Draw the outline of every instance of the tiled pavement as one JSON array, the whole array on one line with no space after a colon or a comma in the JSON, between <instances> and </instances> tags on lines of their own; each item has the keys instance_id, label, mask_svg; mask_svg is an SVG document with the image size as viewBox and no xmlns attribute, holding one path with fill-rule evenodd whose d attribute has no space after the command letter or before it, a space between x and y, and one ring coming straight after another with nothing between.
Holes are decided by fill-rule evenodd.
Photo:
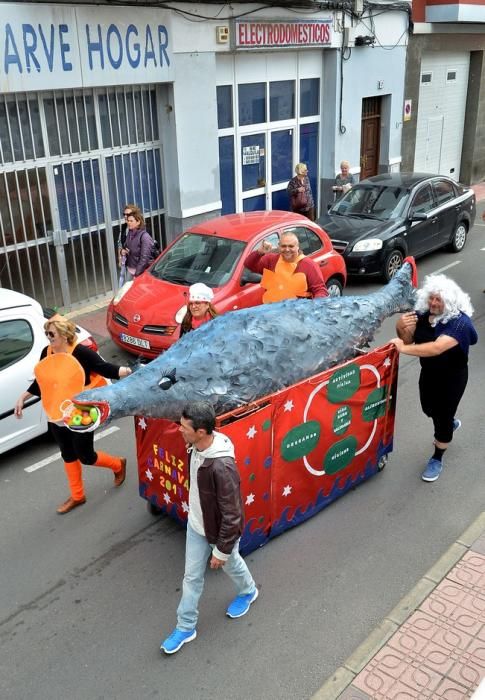
<instances>
[{"instance_id":1,"label":"tiled pavement","mask_svg":"<svg viewBox=\"0 0 485 700\"><path fill-rule=\"evenodd\" d=\"M477 689L485 677L485 511L451 547L448 551L346 662L324 685L312 700L461 700L472 697L476 700L485 700L485 682Z\"/></svg>"}]
</instances>

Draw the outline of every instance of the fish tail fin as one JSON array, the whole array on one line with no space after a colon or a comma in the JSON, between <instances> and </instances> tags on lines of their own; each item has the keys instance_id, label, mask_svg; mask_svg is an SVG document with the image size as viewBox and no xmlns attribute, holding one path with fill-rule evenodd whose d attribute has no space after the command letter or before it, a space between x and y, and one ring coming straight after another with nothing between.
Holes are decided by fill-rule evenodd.
<instances>
[{"instance_id":1,"label":"fish tail fin","mask_svg":"<svg viewBox=\"0 0 485 700\"><path fill-rule=\"evenodd\" d=\"M417 288L418 284L418 279L417 268L416 263L414 257L410 256L408 256L404 259L403 263L408 263L411 265L412 269L412 273L411 282L414 288Z\"/></svg>"}]
</instances>

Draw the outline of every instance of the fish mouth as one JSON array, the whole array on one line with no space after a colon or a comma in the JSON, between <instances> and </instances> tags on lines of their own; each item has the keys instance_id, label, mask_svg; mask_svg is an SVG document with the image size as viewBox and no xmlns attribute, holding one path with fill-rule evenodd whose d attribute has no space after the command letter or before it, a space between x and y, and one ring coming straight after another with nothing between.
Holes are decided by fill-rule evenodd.
<instances>
[{"instance_id":1,"label":"fish mouth","mask_svg":"<svg viewBox=\"0 0 485 700\"><path fill-rule=\"evenodd\" d=\"M111 412L109 403L107 401L83 400L76 399L75 402L76 405L90 407L96 407L100 414L100 424L106 423L108 421Z\"/></svg>"}]
</instances>

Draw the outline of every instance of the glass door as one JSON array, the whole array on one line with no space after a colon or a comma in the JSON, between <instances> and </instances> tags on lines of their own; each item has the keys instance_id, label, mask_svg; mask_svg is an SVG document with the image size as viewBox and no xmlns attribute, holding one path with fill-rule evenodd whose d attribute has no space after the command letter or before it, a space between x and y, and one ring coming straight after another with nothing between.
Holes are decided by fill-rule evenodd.
<instances>
[{"instance_id":1,"label":"glass door","mask_svg":"<svg viewBox=\"0 0 485 700\"><path fill-rule=\"evenodd\" d=\"M271 154L271 181L268 188L270 195L271 209L289 211L289 201L286 189L289 181L293 175L293 146L294 128L288 128L270 132Z\"/></svg>"},{"instance_id":2,"label":"glass door","mask_svg":"<svg viewBox=\"0 0 485 700\"><path fill-rule=\"evenodd\" d=\"M242 208L244 212L260 210L266 210L266 185L267 181L266 164L266 133L257 133L253 134L241 136L240 156L241 170Z\"/></svg>"}]
</instances>

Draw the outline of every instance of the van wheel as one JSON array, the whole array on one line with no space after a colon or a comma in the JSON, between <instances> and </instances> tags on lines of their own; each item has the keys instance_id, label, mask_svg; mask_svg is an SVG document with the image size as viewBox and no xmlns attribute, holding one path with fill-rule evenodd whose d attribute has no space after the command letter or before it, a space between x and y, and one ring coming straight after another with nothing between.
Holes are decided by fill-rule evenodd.
<instances>
[{"instance_id":1,"label":"van wheel","mask_svg":"<svg viewBox=\"0 0 485 700\"><path fill-rule=\"evenodd\" d=\"M462 220L457 226L455 230L449 247L451 251L456 253L461 251L464 247L466 243L468 230L466 223Z\"/></svg>"},{"instance_id":2,"label":"van wheel","mask_svg":"<svg viewBox=\"0 0 485 700\"><path fill-rule=\"evenodd\" d=\"M337 278L333 277L327 281L326 285L328 293L330 297L338 297L342 296L343 290L343 285Z\"/></svg>"},{"instance_id":3,"label":"van wheel","mask_svg":"<svg viewBox=\"0 0 485 700\"><path fill-rule=\"evenodd\" d=\"M387 256L384 263L383 267L382 274L384 281L389 282L396 273L402 266L403 262L403 257L402 253L398 250L394 248Z\"/></svg>"},{"instance_id":4,"label":"van wheel","mask_svg":"<svg viewBox=\"0 0 485 700\"><path fill-rule=\"evenodd\" d=\"M147 510L150 514L154 516L158 516L162 514L162 510L155 505L149 501L147 501Z\"/></svg>"}]
</instances>

